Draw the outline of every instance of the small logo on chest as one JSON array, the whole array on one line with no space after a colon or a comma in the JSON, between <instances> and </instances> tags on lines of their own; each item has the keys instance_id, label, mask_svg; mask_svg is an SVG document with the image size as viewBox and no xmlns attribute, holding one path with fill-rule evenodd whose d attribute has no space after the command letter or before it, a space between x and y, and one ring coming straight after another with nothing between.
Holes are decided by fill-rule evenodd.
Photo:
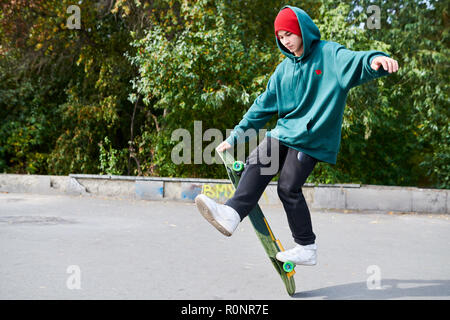
<instances>
[{"instance_id":1,"label":"small logo on chest","mask_svg":"<svg viewBox=\"0 0 450 320\"><path fill-rule=\"evenodd\" d=\"M323 72L319 69L315 70L315 72L317 75L321 75L322 73Z\"/></svg>"}]
</instances>

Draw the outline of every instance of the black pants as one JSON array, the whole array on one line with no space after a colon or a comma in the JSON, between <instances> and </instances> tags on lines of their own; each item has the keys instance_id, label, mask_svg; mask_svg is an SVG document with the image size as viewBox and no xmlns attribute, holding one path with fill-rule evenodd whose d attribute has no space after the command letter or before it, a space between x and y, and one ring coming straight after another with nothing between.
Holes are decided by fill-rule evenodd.
<instances>
[{"instance_id":1,"label":"black pants","mask_svg":"<svg viewBox=\"0 0 450 320\"><path fill-rule=\"evenodd\" d=\"M242 174L237 188L232 198L228 200L225 204L232 207L239 213L242 221L257 204L266 187L275 175L280 172L277 189L278 195L285 209L290 229L295 242L302 245L314 244L316 236L313 232L310 213L302 192L302 187L308 177L312 171L318 160L306 154L288 147L284 145L274 138L266 137L251 153L247 159L245 169Z\"/></svg>"}]
</instances>

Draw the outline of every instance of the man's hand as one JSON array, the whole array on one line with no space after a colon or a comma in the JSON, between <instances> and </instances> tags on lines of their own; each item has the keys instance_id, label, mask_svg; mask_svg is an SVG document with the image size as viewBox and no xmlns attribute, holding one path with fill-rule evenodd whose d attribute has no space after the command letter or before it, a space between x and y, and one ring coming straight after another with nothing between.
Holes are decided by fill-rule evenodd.
<instances>
[{"instance_id":1,"label":"man's hand","mask_svg":"<svg viewBox=\"0 0 450 320\"><path fill-rule=\"evenodd\" d=\"M226 150L227 149L231 148L231 145L226 141L224 141L216 147L216 149L218 152L222 152Z\"/></svg>"},{"instance_id":2,"label":"man's hand","mask_svg":"<svg viewBox=\"0 0 450 320\"><path fill-rule=\"evenodd\" d=\"M399 67L397 61L388 57L382 56L377 56L377 57L373 59L371 66L372 70L378 70L380 66L384 66L382 68L390 73L395 72L397 72Z\"/></svg>"}]
</instances>

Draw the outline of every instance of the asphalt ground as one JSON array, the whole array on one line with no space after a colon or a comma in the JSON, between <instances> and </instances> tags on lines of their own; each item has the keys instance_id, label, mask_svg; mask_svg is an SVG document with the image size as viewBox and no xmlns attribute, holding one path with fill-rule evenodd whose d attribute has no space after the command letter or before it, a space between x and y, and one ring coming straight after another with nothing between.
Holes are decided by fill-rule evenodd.
<instances>
[{"instance_id":1,"label":"asphalt ground","mask_svg":"<svg viewBox=\"0 0 450 320\"><path fill-rule=\"evenodd\" d=\"M312 211L312 219L318 247L318 265L311 267L297 266L295 276L297 292L293 297L287 295L282 282L263 250L247 218L242 222L232 237L226 238L204 220L193 203L66 196L51 196L28 194L0 193L0 299L186 299L190 300L239 299L444 299L450 299L450 226L449 215L322 212ZM263 210L275 234L287 249L294 246L282 206L262 206Z\"/></svg>"}]
</instances>

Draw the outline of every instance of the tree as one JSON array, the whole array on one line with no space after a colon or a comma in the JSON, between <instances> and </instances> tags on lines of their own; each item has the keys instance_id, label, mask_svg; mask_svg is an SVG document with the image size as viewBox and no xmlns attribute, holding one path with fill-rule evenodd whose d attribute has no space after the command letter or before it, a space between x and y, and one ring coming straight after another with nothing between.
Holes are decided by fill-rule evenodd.
<instances>
[{"instance_id":1,"label":"tree","mask_svg":"<svg viewBox=\"0 0 450 320\"><path fill-rule=\"evenodd\" d=\"M0 170L8 172L49 174L88 173L204 177L226 177L221 165L193 164L177 165L171 161L171 152L178 142L171 139L175 129L186 128L194 137L194 121L202 121L202 133L209 128L218 128L225 139L226 130L234 127L258 95L264 90L270 75L283 58L274 41L273 20L284 2L277 0L198 0L85 0L78 3L81 14L81 28L72 30L67 27L69 0L15 0L1 2L0 10ZM350 91L344 116L341 149L336 166L319 163L308 182L352 182L372 184L429 186L447 188L450 184L449 82L448 9L444 1L430 0L380 0L308 1L292 1L309 13L321 31L322 39L336 41L353 50L379 50L387 52L400 63L400 71L396 74L378 79ZM378 4L381 15L380 29L368 29L365 25L370 14L366 8ZM272 120L266 127L270 129L275 124Z\"/></svg>"}]
</instances>

